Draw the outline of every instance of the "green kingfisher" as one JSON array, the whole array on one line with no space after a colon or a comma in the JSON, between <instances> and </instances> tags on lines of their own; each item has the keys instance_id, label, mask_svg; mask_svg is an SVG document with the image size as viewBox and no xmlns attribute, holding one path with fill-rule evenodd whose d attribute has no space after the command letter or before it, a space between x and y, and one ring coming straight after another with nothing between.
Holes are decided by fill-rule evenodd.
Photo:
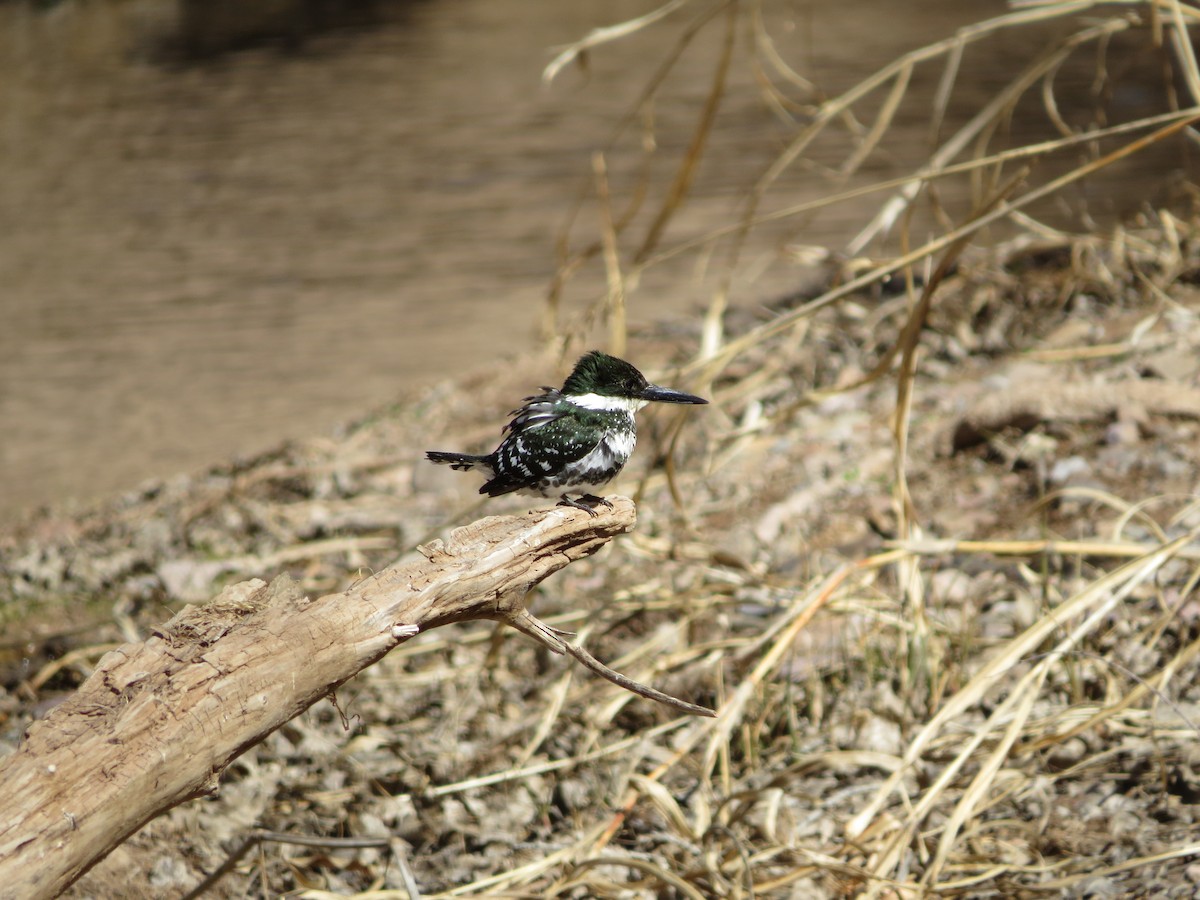
<instances>
[{"instance_id":1,"label":"green kingfisher","mask_svg":"<svg viewBox=\"0 0 1200 900\"><path fill-rule=\"evenodd\" d=\"M597 350L583 355L560 389L542 387L543 393L525 398L525 403L512 413L499 446L490 454L478 455L428 450L427 460L459 470L481 469L489 478L479 491L492 497L516 491L544 497L559 496L559 504L580 508L594 516L597 503L612 507L607 500L586 491L609 482L619 473L634 450L636 435L634 413L650 402L706 404L706 399L651 384L632 364Z\"/></svg>"}]
</instances>

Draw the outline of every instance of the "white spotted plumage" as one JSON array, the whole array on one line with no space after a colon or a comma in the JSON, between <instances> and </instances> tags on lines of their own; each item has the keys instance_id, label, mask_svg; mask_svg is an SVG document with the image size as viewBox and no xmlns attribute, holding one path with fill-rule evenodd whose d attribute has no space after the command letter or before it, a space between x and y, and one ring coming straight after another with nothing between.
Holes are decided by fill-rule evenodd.
<instances>
[{"instance_id":1,"label":"white spotted plumage","mask_svg":"<svg viewBox=\"0 0 1200 900\"><path fill-rule=\"evenodd\" d=\"M595 351L582 357L561 389L543 388L544 393L526 399L505 427L503 440L493 452L484 456L431 450L426 455L430 461L465 470L479 467L490 476L479 492L494 496L512 492L561 497L560 502L593 511L586 503L607 502L585 490L581 500L570 499L569 494L604 485L619 473L637 445L634 413L652 401L699 404L708 402L695 396L649 384L637 369L627 362Z\"/></svg>"}]
</instances>

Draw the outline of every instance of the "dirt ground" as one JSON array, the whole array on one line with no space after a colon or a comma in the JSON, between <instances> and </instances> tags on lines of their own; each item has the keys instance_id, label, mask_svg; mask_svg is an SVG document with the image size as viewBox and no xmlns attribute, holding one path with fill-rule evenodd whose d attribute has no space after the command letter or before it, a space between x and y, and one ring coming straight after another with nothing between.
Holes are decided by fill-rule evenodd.
<instances>
[{"instance_id":1,"label":"dirt ground","mask_svg":"<svg viewBox=\"0 0 1200 900\"><path fill-rule=\"evenodd\" d=\"M1198 610L1195 599L1200 456L1200 229L1171 218L1108 239L1017 245L966 257L937 291L919 346L901 455L894 436L898 368L856 387L890 348L912 308L906 296L863 291L767 339L754 336L800 306L743 318L730 341L750 340L713 380L665 364L686 361L699 327L687 321L637 335L628 354L666 382L708 393L712 407L647 418L636 459L617 487L638 498L638 530L546 583L533 602L538 614L629 675L721 713L701 722L632 696L489 624L454 626L418 637L271 736L224 771L218 796L188 803L151 822L71 889L70 896L183 896L240 848L246 852L205 895L400 896L414 883L424 896L708 897L913 896L923 888L950 896L1193 896L1199 882L1196 765ZM505 408L561 371L552 358L529 358L511 368L444 383L324 439L293 443L244 465L157 484L87 518L37 518L0 545L6 590L2 738L12 748L25 724L78 683L104 651L240 578L287 570L313 595L334 590L474 512L472 478L423 463L425 448L490 446ZM309 837L385 839L368 850L246 841L262 831ZM65 632L55 609L91 610ZM506 497L484 511L522 510L527 502ZM1166 555L1145 556L1179 537Z\"/></svg>"}]
</instances>

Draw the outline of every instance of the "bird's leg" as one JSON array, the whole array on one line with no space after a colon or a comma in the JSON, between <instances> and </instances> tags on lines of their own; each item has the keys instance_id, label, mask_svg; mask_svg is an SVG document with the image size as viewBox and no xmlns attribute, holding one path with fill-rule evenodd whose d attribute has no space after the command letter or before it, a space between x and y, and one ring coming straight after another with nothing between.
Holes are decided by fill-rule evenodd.
<instances>
[{"instance_id":1,"label":"bird's leg","mask_svg":"<svg viewBox=\"0 0 1200 900\"><path fill-rule=\"evenodd\" d=\"M598 515L592 508L579 500L572 499L568 495L563 494L556 505L573 507L584 511L594 517Z\"/></svg>"},{"instance_id":2,"label":"bird's leg","mask_svg":"<svg viewBox=\"0 0 1200 900\"><path fill-rule=\"evenodd\" d=\"M588 494L583 494L579 500L570 498L567 494L563 494L556 505L563 506L569 506L583 510L593 517L598 515L593 507L598 502L610 508L613 505L603 498Z\"/></svg>"}]
</instances>

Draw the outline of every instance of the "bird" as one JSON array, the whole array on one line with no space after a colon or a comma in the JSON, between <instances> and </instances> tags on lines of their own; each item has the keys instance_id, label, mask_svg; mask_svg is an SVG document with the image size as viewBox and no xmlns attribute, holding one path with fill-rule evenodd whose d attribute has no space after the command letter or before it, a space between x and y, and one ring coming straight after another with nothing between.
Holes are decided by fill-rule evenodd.
<instances>
[{"instance_id":1,"label":"bird","mask_svg":"<svg viewBox=\"0 0 1200 900\"><path fill-rule=\"evenodd\" d=\"M493 497L514 492L544 497L559 496L558 505L579 508L595 517L597 505L612 506L609 501L590 492L612 480L622 469L634 450L637 435L634 413L651 402L704 405L707 399L650 383L636 367L622 359L595 350L582 355L560 389L542 386L543 393L527 397L523 405L509 413L511 419L502 430L503 440L491 454L480 455L443 451L426 451L427 460L459 470L481 470L488 478L478 492Z\"/></svg>"}]
</instances>

